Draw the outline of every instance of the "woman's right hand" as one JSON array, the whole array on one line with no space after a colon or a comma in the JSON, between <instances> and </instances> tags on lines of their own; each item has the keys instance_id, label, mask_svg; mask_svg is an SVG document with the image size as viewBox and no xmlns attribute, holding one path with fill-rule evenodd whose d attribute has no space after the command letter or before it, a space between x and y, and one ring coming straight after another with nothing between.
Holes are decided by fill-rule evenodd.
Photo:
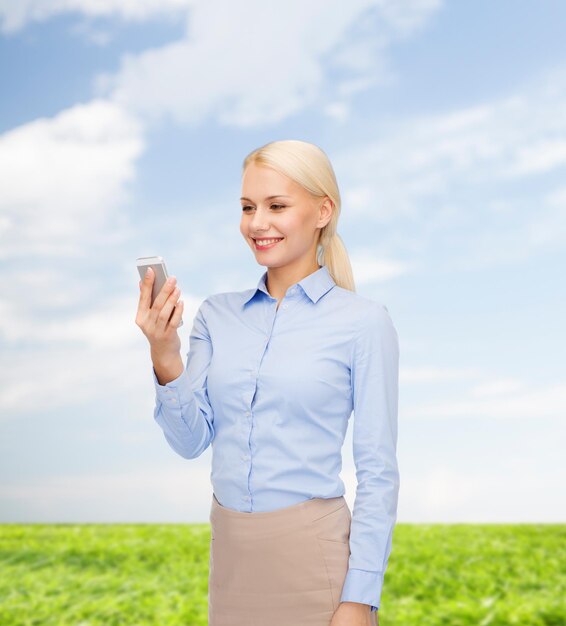
<instances>
[{"instance_id":1,"label":"woman's right hand","mask_svg":"<svg viewBox=\"0 0 566 626\"><path fill-rule=\"evenodd\" d=\"M151 346L152 358L157 359L162 362L166 362L175 358L180 354L181 342L177 331L184 307L183 301L177 302L181 292L176 286L176 280L174 276L170 277L165 283L156 298L152 306L150 306L154 279L154 271L150 268L144 279L139 281L140 291L140 297L135 321L147 338ZM170 316L174 308L174 314Z\"/></svg>"}]
</instances>

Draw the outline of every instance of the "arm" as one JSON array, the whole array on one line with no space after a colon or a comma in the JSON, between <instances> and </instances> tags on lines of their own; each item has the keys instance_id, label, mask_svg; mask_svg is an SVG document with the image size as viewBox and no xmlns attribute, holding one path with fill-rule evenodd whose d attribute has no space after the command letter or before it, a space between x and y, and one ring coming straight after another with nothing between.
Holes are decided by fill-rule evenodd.
<instances>
[{"instance_id":1,"label":"arm","mask_svg":"<svg viewBox=\"0 0 566 626\"><path fill-rule=\"evenodd\" d=\"M397 514L398 494L400 483L396 454L397 432L399 349L397 333L386 307L376 302L354 341L351 371L354 410L353 449L358 482L351 525L349 569L342 589L341 601L359 602L372 606L371 611L378 610L384 577L392 544L392 536Z\"/></svg>"},{"instance_id":2,"label":"arm","mask_svg":"<svg viewBox=\"0 0 566 626\"><path fill-rule=\"evenodd\" d=\"M189 350L187 354L187 366L178 377L164 385L160 384L154 368L152 370L156 394L154 413L154 419L162 429L165 437L171 448L181 456L188 459L196 458L204 452L214 438L213 413L208 397L206 382L212 353L212 345L203 312L206 307L206 299L199 308L195 317L189 339Z\"/></svg>"}]
</instances>

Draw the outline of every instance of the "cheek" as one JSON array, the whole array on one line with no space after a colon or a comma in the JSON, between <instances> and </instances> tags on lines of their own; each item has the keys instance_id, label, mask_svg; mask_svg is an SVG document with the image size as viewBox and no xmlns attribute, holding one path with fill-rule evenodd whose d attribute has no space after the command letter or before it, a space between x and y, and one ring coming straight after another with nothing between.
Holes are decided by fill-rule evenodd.
<instances>
[{"instance_id":1,"label":"cheek","mask_svg":"<svg viewBox=\"0 0 566 626\"><path fill-rule=\"evenodd\" d=\"M305 229L309 227L303 220L294 216L293 217L281 216L277 222L274 221L274 225L284 234L289 237L298 238L304 237L307 231Z\"/></svg>"},{"instance_id":2,"label":"cheek","mask_svg":"<svg viewBox=\"0 0 566 626\"><path fill-rule=\"evenodd\" d=\"M316 231L316 227L317 215L311 210L302 206L302 210L293 215L292 225L294 232L299 235L302 239L310 241L314 232Z\"/></svg>"}]
</instances>

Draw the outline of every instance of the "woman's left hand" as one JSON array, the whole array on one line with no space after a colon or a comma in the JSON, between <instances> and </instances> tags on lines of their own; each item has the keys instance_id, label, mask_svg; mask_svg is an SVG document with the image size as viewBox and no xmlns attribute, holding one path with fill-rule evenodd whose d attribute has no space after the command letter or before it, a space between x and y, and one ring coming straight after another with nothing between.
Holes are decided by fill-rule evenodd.
<instances>
[{"instance_id":1,"label":"woman's left hand","mask_svg":"<svg viewBox=\"0 0 566 626\"><path fill-rule=\"evenodd\" d=\"M334 614L331 621L330 626L379 626L378 614L375 615L375 623L374 617L371 613L371 606L355 602L341 602Z\"/></svg>"}]
</instances>

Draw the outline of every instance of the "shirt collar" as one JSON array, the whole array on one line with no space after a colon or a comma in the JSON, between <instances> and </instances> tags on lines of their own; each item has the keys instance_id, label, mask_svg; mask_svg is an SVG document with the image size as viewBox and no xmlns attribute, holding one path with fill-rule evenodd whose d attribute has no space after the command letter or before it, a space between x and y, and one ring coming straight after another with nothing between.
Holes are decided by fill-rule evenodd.
<instances>
[{"instance_id":1,"label":"shirt collar","mask_svg":"<svg viewBox=\"0 0 566 626\"><path fill-rule=\"evenodd\" d=\"M319 269L305 277L297 283L314 304L336 284L329 272L326 265L322 265ZM259 280L256 288L251 289L244 291L244 306L256 295L258 291L262 291L270 297L272 297L267 290L266 285L267 273L267 269L262 275Z\"/></svg>"}]
</instances>

